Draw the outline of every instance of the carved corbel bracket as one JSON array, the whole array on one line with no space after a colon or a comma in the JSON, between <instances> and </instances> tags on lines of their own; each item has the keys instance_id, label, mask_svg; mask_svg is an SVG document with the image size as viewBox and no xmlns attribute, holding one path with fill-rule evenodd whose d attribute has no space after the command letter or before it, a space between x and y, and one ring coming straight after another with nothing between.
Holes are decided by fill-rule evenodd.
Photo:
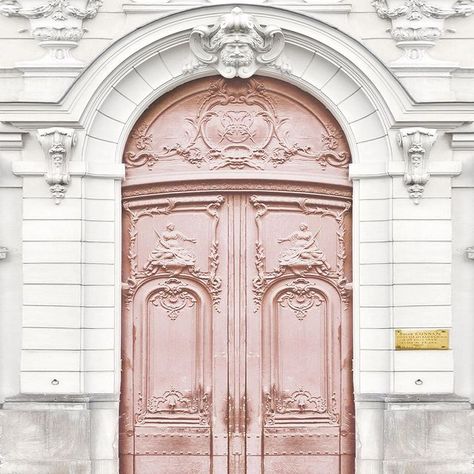
<instances>
[{"instance_id":1,"label":"carved corbel bracket","mask_svg":"<svg viewBox=\"0 0 474 474\"><path fill-rule=\"evenodd\" d=\"M419 204L420 200L423 196L424 188L430 177L427 165L431 149L437 138L436 130L423 128L408 128L401 129L398 135L398 143L403 149L403 154L405 162L404 183L408 187L410 199L411 197L415 204Z\"/></svg>"},{"instance_id":2,"label":"carved corbel bracket","mask_svg":"<svg viewBox=\"0 0 474 474\"><path fill-rule=\"evenodd\" d=\"M231 12L220 17L214 26L204 25L194 28L190 37L190 48L195 60L184 67L184 73L203 66L210 66L214 68L225 78L239 77L244 78L250 78L261 66L272 66L278 68L283 72L290 73L290 67L281 59L285 43L284 35L279 27L269 25L261 26L255 17L244 13L241 8L235 7Z\"/></svg>"},{"instance_id":3,"label":"carved corbel bracket","mask_svg":"<svg viewBox=\"0 0 474 474\"><path fill-rule=\"evenodd\" d=\"M0 247L0 260L5 260L7 257L8 252L8 248L4 247Z\"/></svg>"},{"instance_id":4,"label":"carved corbel bracket","mask_svg":"<svg viewBox=\"0 0 474 474\"><path fill-rule=\"evenodd\" d=\"M397 46L403 50L403 56L393 63L392 66L405 67L415 66L420 67L434 67L449 66L443 61L439 61L430 57L428 50L432 48L445 31L444 23L447 18L454 17L465 17L474 13L474 0L466 0L373 0L372 5L380 18L391 21L392 27L388 30L395 41Z\"/></svg>"},{"instance_id":5,"label":"carved corbel bracket","mask_svg":"<svg viewBox=\"0 0 474 474\"><path fill-rule=\"evenodd\" d=\"M474 260L474 246L473 246L466 248L466 255L468 259L473 260Z\"/></svg>"},{"instance_id":6,"label":"carved corbel bracket","mask_svg":"<svg viewBox=\"0 0 474 474\"><path fill-rule=\"evenodd\" d=\"M97 15L99 9L102 5L103 0L76 0L72 3L68 0L0 0L0 14L9 17L23 17L30 21L30 32L33 37L40 41L39 45L46 50L45 56L34 62L30 62L23 66L80 68L85 66L71 55L71 50L76 47L86 31L82 25L84 20L91 19Z\"/></svg>"},{"instance_id":7,"label":"carved corbel bracket","mask_svg":"<svg viewBox=\"0 0 474 474\"><path fill-rule=\"evenodd\" d=\"M76 133L73 129L61 128L50 128L48 129L42 129L38 130L38 138L41 144L46 161L47 170L45 174L46 181L50 186L50 190L54 199L58 205L65 196L66 190L70 182L69 162L72 148L76 143Z\"/></svg>"}]
</instances>

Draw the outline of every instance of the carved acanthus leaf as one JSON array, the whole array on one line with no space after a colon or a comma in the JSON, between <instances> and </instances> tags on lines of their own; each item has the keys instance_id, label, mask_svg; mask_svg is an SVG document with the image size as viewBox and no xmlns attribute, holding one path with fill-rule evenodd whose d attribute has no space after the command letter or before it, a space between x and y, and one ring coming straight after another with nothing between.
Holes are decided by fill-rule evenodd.
<instances>
[{"instance_id":1,"label":"carved acanthus leaf","mask_svg":"<svg viewBox=\"0 0 474 474\"><path fill-rule=\"evenodd\" d=\"M68 186L70 182L69 164L71 156L71 149L76 143L76 133L73 129L61 128L51 128L47 129L39 129L37 135L43 150L47 169L45 173L46 182L50 185L50 190L55 200L55 204L59 204L64 197Z\"/></svg>"},{"instance_id":2,"label":"carved acanthus leaf","mask_svg":"<svg viewBox=\"0 0 474 474\"><path fill-rule=\"evenodd\" d=\"M284 415L287 422L288 416L294 417L295 421L300 417L313 416L326 417L330 424L338 424L340 416L337 412L337 399L334 392L329 401L325 398L321 396L315 396L308 391L301 388L295 391L290 394L281 392L274 384L268 393L264 393L265 415L265 422L269 425L274 425L278 420L279 415Z\"/></svg>"},{"instance_id":3,"label":"carved acanthus leaf","mask_svg":"<svg viewBox=\"0 0 474 474\"><path fill-rule=\"evenodd\" d=\"M171 320L176 320L180 313L186 306L191 307L196 303L196 299L190 291L188 285L175 278L172 278L167 280L162 284L158 286L158 292L151 298L151 303L156 306L160 306L164 309Z\"/></svg>"},{"instance_id":4,"label":"carved acanthus leaf","mask_svg":"<svg viewBox=\"0 0 474 474\"><path fill-rule=\"evenodd\" d=\"M40 41L40 46L46 49L47 53L44 57L29 64L45 67L55 65L78 67L83 65L72 56L70 50L74 48L83 36L86 30L82 26L82 21L95 18L104 0L82 0L71 3L71 0L45 0L30 7L31 2L24 0L0 0L0 15L22 17L30 20L31 32L32 36Z\"/></svg>"},{"instance_id":5,"label":"carved acanthus leaf","mask_svg":"<svg viewBox=\"0 0 474 474\"><path fill-rule=\"evenodd\" d=\"M404 51L404 55L392 64L395 66L431 66L440 66L442 62L438 60L433 60L427 52L444 33L444 20L451 17L457 17L468 16L474 13L474 0L453 0L442 7L439 1L429 0L406 0L402 3L398 0L373 0L372 4L378 16L383 19L391 20L392 24L390 32L398 47Z\"/></svg>"},{"instance_id":6,"label":"carved acanthus leaf","mask_svg":"<svg viewBox=\"0 0 474 474\"><path fill-rule=\"evenodd\" d=\"M175 416L179 417L184 416L196 417L199 424L205 425L209 423L210 409L210 398L209 394L204 392L203 388L199 386L196 391L186 394L173 388L165 392L159 396L153 396L144 401L143 395L139 392L137 400L137 410L135 416L135 422L138 424L144 424L149 417L163 417L167 418Z\"/></svg>"},{"instance_id":7,"label":"carved acanthus leaf","mask_svg":"<svg viewBox=\"0 0 474 474\"><path fill-rule=\"evenodd\" d=\"M275 26L261 26L256 18L243 12L241 8L235 7L229 13L222 16L214 26L204 25L194 28L190 37L190 48L197 61L185 67L185 72L201 65L208 65L213 67L225 78L239 77L244 78L250 78L261 66L278 66L286 72L289 72L289 66L277 62L283 52L285 40L281 29Z\"/></svg>"},{"instance_id":8,"label":"carved acanthus leaf","mask_svg":"<svg viewBox=\"0 0 474 474\"><path fill-rule=\"evenodd\" d=\"M406 0L401 6L399 1L394 8L389 8L390 0L373 0L372 3L379 17L383 19L391 19L401 17L405 17L410 21L415 21L422 20L424 17L429 18L444 19L455 16L470 16L474 11L474 5L472 0L459 0L451 2L452 6L445 8L432 3L426 0Z\"/></svg>"},{"instance_id":9,"label":"carved acanthus leaf","mask_svg":"<svg viewBox=\"0 0 474 474\"><path fill-rule=\"evenodd\" d=\"M428 169L428 161L431 149L437 137L436 130L423 128L408 128L401 129L398 135L398 144L402 147L405 163L404 184L408 187L410 199L411 197L414 203L418 204L423 195L424 188L428 181L430 176Z\"/></svg>"},{"instance_id":10,"label":"carved acanthus leaf","mask_svg":"<svg viewBox=\"0 0 474 474\"><path fill-rule=\"evenodd\" d=\"M306 318L308 311L315 306L320 306L323 302L323 300L318 292L316 285L302 278L300 278L287 284L287 288L278 298L277 302L283 307L288 307L292 309L297 319L301 321Z\"/></svg>"}]
</instances>

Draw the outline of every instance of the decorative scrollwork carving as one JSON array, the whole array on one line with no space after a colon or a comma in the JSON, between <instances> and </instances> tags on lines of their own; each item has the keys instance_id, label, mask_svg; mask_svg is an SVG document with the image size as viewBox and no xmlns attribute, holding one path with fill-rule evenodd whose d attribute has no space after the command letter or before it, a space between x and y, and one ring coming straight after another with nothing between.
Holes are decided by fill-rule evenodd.
<instances>
[{"instance_id":1,"label":"decorative scrollwork carving","mask_svg":"<svg viewBox=\"0 0 474 474\"><path fill-rule=\"evenodd\" d=\"M195 392L187 394L172 388L159 396L153 396L147 399L145 404L142 393L139 393L137 399L137 411L135 415L135 420L136 424L142 424L146 423L147 418L153 418L153 415L169 417L170 416L193 415L197 416L199 423L204 425L209 423L210 403L210 397L200 385Z\"/></svg>"},{"instance_id":2,"label":"decorative scrollwork carving","mask_svg":"<svg viewBox=\"0 0 474 474\"><path fill-rule=\"evenodd\" d=\"M158 241L142 271L138 266L137 240L138 236L137 224L141 218L146 216L167 215L171 214L175 208L177 203L175 199L168 199L160 206L147 207L137 211L132 209L129 202L124 203L124 207L130 216L128 258L130 266L130 272L126 287L126 305L130 304L138 284L142 280L153 276L161 272L173 276L186 272L204 283L208 289L215 309L219 311L220 296L222 284L221 278L217 274L219 263L219 244L217 238L217 229L219 221L219 215L218 210L224 201L224 196L218 195L211 203L206 205L205 210L212 219L212 240L209 247L209 271L202 271L195 265L196 257L192 252L182 246L181 242L186 241L196 243L195 239L189 238L180 232L175 230L174 224L169 223L165 232L161 233L156 232Z\"/></svg>"},{"instance_id":3,"label":"decorative scrollwork carving","mask_svg":"<svg viewBox=\"0 0 474 474\"><path fill-rule=\"evenodd\" d=\"M278 415L294 416L296 422L299 415L326 415L330 424L339 424L339 415L337 412L337 400L335 392L332 394L330 404L323 396L314 396L308 391L301 388L289 394L281 393L274 384L268 393L264 393L265 422L271 426L277 422Z\"/></svg>"},{"instance_id":4,"label":"decorative scrollwork carving","mask_svg":"<svg viewBox=\"0 0 474 474\"><path fill-rule=\"evenodd\" d=\"M189 290L188 285L175 278L173 278L166 281L161 285L159 286L158 291L150 301L156 306L160 306L166 310L168 316L171 320L175 320L180 315L180 311L187 306L191 307L196 303L196 299Z\"/></svg>"},{"instance_id":5,"label":"decorative scrollwork carving","mask_svg":"<svg viewBox=\"0 0 474 474\"><path fill-rule=\"evenodd\" d=\"M289 119L279 117L274 101L262 83L252 79L246 83L246 90L228 90L228 84L222 79L210 84L208 92L204 98L194 118L185 119L191 129L187 144L164 145L161 153L153 150L153 134L148 132L149 124L143 124L131 134L136 151L125 152L125 162L127 167L139 167L146 164L151 171L160 159L178 156L187 162L198 167L207 165L210 170L226 168L237 170L248 168L263 170L268 166L278 167L297 157L317 161L323 170L329 165L336 167L347 167L350 159L348 151L338 151L343 138L342 133L332 125L326 124L321 137L321 149L315 152L310 145L294 143L289 143L284 129Z\"/></svg>"},{"instance_id":6,"label":"decorative scrollwork carving","mask_svg":"<svg viewBox=\"0 0 474 474\"><path fill-rule=\"evenodd\" d=\"M325 256L315 241L317 235L309 231L307 224L301 224L300 229L286 238L280 239L280 243L288 240L292 242L292 246L280 254L277 266L271 271L265 271L265 262L266 258L262 233L262 219L269 210L269 206L259 200L258 196L252 195L250 201L256 210L255 218L257 230L256 251L255 263L257 274L252 281L255 307L255 312L259 309L264 293L270 282L290 272L302 276L312 273L336 281L343 303L347 306L349 302L349 295L347 279L344 273L344 264L347 256L345 249L345 233L344 216L350 210L351 202L346 202L342 210L331 209L327 207L315 206L306 199L297 200L296 204L301 212L306 215L317 215L321 217L329 216L335 219L337 226L336 234L337 238L336 266L333 270L326 260Z\"/></svg>"},{"instance_id":7,"label":"decorative scrollwork carving","mask_svg":"<svg viewBox=\"0 0 474 474\"><path fill-rule=\"evenodd\" d=\"M318 293L316 285L302 278L300 278L287 284L287 289L278 298L277 302L283 307L288 307L293 310L297 319L301 321L306 318L308 311L314 306L320 306L324 301Z\"/></svg>"}]
</instances>

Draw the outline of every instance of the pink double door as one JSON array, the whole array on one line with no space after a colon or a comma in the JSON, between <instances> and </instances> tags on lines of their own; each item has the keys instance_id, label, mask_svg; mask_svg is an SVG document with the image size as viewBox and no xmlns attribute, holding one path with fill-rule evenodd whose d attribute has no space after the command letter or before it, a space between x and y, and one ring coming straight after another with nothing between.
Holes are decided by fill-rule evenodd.
<instances>
[{"instance_id":1,"label":"pink double door","mask_svg":"<svg viewBox=\"0 0 474 474\"><path fill-rule=\"evenodd\" d=\"M239 188L187 184L173 192L131 195L124 199L124 270L123 367L120 440L122 474L244 474L320 474L353 473L354 428L351 359L351 321L350 194L333 192L330 185L308 187L247 182Z\"/></svg>"}]
</instances>

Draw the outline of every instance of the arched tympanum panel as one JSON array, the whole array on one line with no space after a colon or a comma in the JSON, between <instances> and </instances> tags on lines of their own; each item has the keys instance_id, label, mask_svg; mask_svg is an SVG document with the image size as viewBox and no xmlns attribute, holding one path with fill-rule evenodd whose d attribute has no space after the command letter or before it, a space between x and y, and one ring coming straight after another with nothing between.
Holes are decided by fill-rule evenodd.
<instances>
[{"instance_id":1,"label":"arched tympanum panel","mask_svg":"<svg viewBox=\"0 0 474 474\"><path fill-rule=\"evenodd\" d=\"M124 184L124 263L123 370L121 416L121 469L124 474L233 473L353 473L353 408L351 374L351 257L351 190L347 175L349 149L339 126L322 104L303 92L280 81L258 77L247 80L202 79L176 89L152 105L132 130L125 152L127 178Z\"/></svg>"}]
</instances>

